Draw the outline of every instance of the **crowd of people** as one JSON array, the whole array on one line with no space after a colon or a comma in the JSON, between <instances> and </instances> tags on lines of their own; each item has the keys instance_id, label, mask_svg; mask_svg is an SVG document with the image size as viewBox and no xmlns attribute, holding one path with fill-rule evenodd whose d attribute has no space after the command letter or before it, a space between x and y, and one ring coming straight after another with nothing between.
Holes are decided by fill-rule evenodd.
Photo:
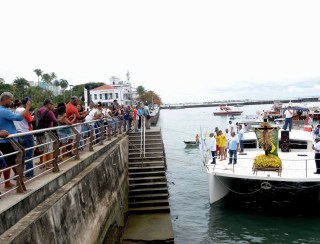
<instances>
[{"instance_id":1,"label":"crowd of people","mask_svg":"<svg viewBox=\"0 0 320 244\"><path fill-rule=\"evenodd\" d=\"M215 132L209 133L210 141L210 145L209 147L211 152L212 158L211 164L216 164L216 159L222 161L227 159L227 155L229 152L229 164L237 164L237 152L244 152L244 140L243 136L246 130L241 125L237 124L233 124L230 120L224 132L217 127L215 128Z\"/></svg>"},{"instance_id":2,"label":"crowd of people","mask_svg":"<svg viewBox=\"0 0 320 244\"><path fill-rule=\"evenodd\" d=\"M25 177L28 179L34 177L34 167L33 156L40 156L38 164L41 164L43 168L49 169L53 167L52 162L54 157L53 152L53 146L51 134L46 132L41 132L41 129L46 129L61 126L51 131L59 138L60 146L60 159L63 160L69 157L73 157L73 141L76 134L80 134L79 148L83 150L92 128L94 132L94 140L97 144L100 139L100 126L111 126L112 134L116 134L117 129L124 124L126 132L132 131L139 132L141 129L142 117L146 118L146 129L150 129L150 113L148 104L128 106L120 105L115 99L110 106L106 106L99 102L95 104L91 101L87 110L76 96L71 97L69 103L59 103L56 107L51 99L44 99L42 107L31 110L32 102L31 98L27 97L21 100L14 100L13 95L9 92L4 92L0 96L0 169L0 178L2 170L4 176L6 189L10 189L14 185L10 182L11 168L16 176L18 174L17 168L13 167L16 163L16 151L7 137L13 134L29 132L35 130L40 130L33 134L20 136L14 138L25 150Z\"/></svg>"}]
</instances>

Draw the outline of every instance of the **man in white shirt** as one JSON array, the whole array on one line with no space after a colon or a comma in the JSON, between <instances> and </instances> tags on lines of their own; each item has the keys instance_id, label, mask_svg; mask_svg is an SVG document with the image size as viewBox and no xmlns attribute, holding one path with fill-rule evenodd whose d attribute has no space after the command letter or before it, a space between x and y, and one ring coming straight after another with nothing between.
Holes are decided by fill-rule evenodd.
<instances>
[{"instance_id":1,"label":"man in white shirt","mask_svg":"<svg viewBox=\"0 0 320 244\"><path fill-rule=\"evenodd\" d=\"M285 129L286 131L289 124L289 131L291 132L292 127L292 123L293 111L290 104L289 104L287 109L284 113L285 117L285 123L283 127L284 131Z\"/></svg>"},{"instance_id":2,"label":"man in white shirt","mask_svg":"<svg viewBox=\"0 0 320 244\"><path fill-rule=\"evenodd\" d=\"M315 150L315 158L316 168L316 172L313 173L318 174L320 174L320 137L316 137L318 138L315 138L315 142L313 146L312 144L312 149Z\"/></svg>"},{"instance_id":3,"label":"man in white shirt","mask_svg":"<svg viewBox=\"0 0 320 244\"><path fill-rule=\"evenodd\" d=\"M212 160L211 164L216 164L216 140L213 133L211 133L209 134L210 140L210 149L212 156Z\"/></svg>"},{"instance_id":4,"label":"man in white shirt","mask_svg":"<svg viewBox=\"0 0 320 244\"><path fill-rule=\"evenodd\" d=\"M240 152L242 153L244 150L244 132L245 132L243 127L241 126L243 125L239 125L238 140L239 138L240 146Z\"/></svg>"}]
</instances>

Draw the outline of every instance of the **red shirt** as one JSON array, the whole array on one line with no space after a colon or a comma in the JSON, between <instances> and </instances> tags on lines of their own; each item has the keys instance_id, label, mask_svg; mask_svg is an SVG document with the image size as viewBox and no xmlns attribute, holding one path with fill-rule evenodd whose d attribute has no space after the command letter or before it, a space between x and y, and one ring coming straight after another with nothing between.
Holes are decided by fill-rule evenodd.
<instances>
[{"instance_id":1,"label":"red shirt","mask_svg":"<svg viewBox=\"0 0 320 244\"><path fill-rule=\"evenodd\" d=\"M78 123L78 118L79 120L80 116L78 109L73 104L69 102L66 106L66 116L69 120L72 120L72 118L70 119L71 115L75 114L76 118L74 122L74 123Z\"/></svg>"},{"instance_id":2,"label":"red shirt","mask_svg":"<svg viewBox=\"0 0 320 244\"><path fill-rule=\"evenodd\" d=\"M137 116L138 112L137 109L134 109L133 112L134 114L134 118L132 119L137 120Z\"/></svg>"}]
</instances>

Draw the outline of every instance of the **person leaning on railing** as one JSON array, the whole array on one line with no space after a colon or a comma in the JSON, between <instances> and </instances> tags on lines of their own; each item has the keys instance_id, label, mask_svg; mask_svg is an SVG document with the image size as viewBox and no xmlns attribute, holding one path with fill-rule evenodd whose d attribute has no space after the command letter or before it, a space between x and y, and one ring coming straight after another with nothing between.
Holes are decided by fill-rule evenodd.
<instances>
[{"instance_id":1,"label":"person leaning on railing","mask_svg":"<svg viewBox=\"0 0 320 244\"><path fill-rule=\"evenodd\" d=\"M15 114L9 109L13 103L13 95L9 92L3 92L0 96L0 131L3 130L7 131L10 134L16 134L17 132L16 128L13 121L19 121L23 120L29 112L31 106L31 102L29 100L26 104L25 110L19 114ZM4 155L15 152L13 147L8 139L2 139L0 142L0 150ZM9 156L5 157L6 167L10 167L16 164L15 159L17 154L14 154ZM10 169L3 171L5 180L10 178ZM5 188L9 189L14 185L8 180L5 184ZM17 168L15 166L13 170L17 176Z\"/></svg>"}]
</instances>

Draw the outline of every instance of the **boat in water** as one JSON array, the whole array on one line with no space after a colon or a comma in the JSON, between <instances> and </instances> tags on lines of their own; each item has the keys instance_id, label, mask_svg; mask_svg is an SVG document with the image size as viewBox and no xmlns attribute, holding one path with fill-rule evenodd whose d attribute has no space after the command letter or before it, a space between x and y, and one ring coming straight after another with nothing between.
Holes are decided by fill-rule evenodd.
<instances>
[{"instance_id":1,"label":"boat in water","mask_svg":"<svg viewBox=\"0 0 320 244\"><path fill-rule=\"evenodd\" d=\"M243 111L231 108L232 107L229 107L225 104L221 105L220 105L219 109L217 109L217 110L213 112L213 115L221 116L234 115L240 115L244 112Z\"/></svg>"},{"instance_id":2,"label":"boat in water","mask_svg":"<svg viewBox=\"0 0 320 244\"><path fill-rule=\"evenodd\" d=\"M185 141L183 142L187 145L198 145L201 143L198 141Z\"/></svg>"},{"instance_id":3,"label":"boat in water","mask_svg":"<svg viewBox=\"0 0 320 244\"><path fill-rule=\"evenodd\" d=\"M291 132L283 130L275 126L263 127L262 124L250 131L244 133L244 153L238 153L236 164L229 164L229 159L222 161L216 160L216 164L206 163L205 165L208 177L210 203L213 203L221 199L230 192L238 193L244 195L251 195L259 192L268 195L268 193L280 191L284 186L291 191L297 192L299 194L307 189L313 189L315 193L315 198L320 199L320 174L313 173L317 171L314 158L314 152L312 148L314 141L312 133L306 130L294 129ZM280 159L280 166L266 166L264 167L256 165L256 161L266 153L263 149L262 138L257 132L262 131L263 136L267 134L272 130L277 143L271 147L277 154L276 158ZM255 188L251 188L246 192L236 192L237 186L242 184L246 185L249 181ZM268 163L272 164L271 159Z\"/></svg>"}]
</instances>

